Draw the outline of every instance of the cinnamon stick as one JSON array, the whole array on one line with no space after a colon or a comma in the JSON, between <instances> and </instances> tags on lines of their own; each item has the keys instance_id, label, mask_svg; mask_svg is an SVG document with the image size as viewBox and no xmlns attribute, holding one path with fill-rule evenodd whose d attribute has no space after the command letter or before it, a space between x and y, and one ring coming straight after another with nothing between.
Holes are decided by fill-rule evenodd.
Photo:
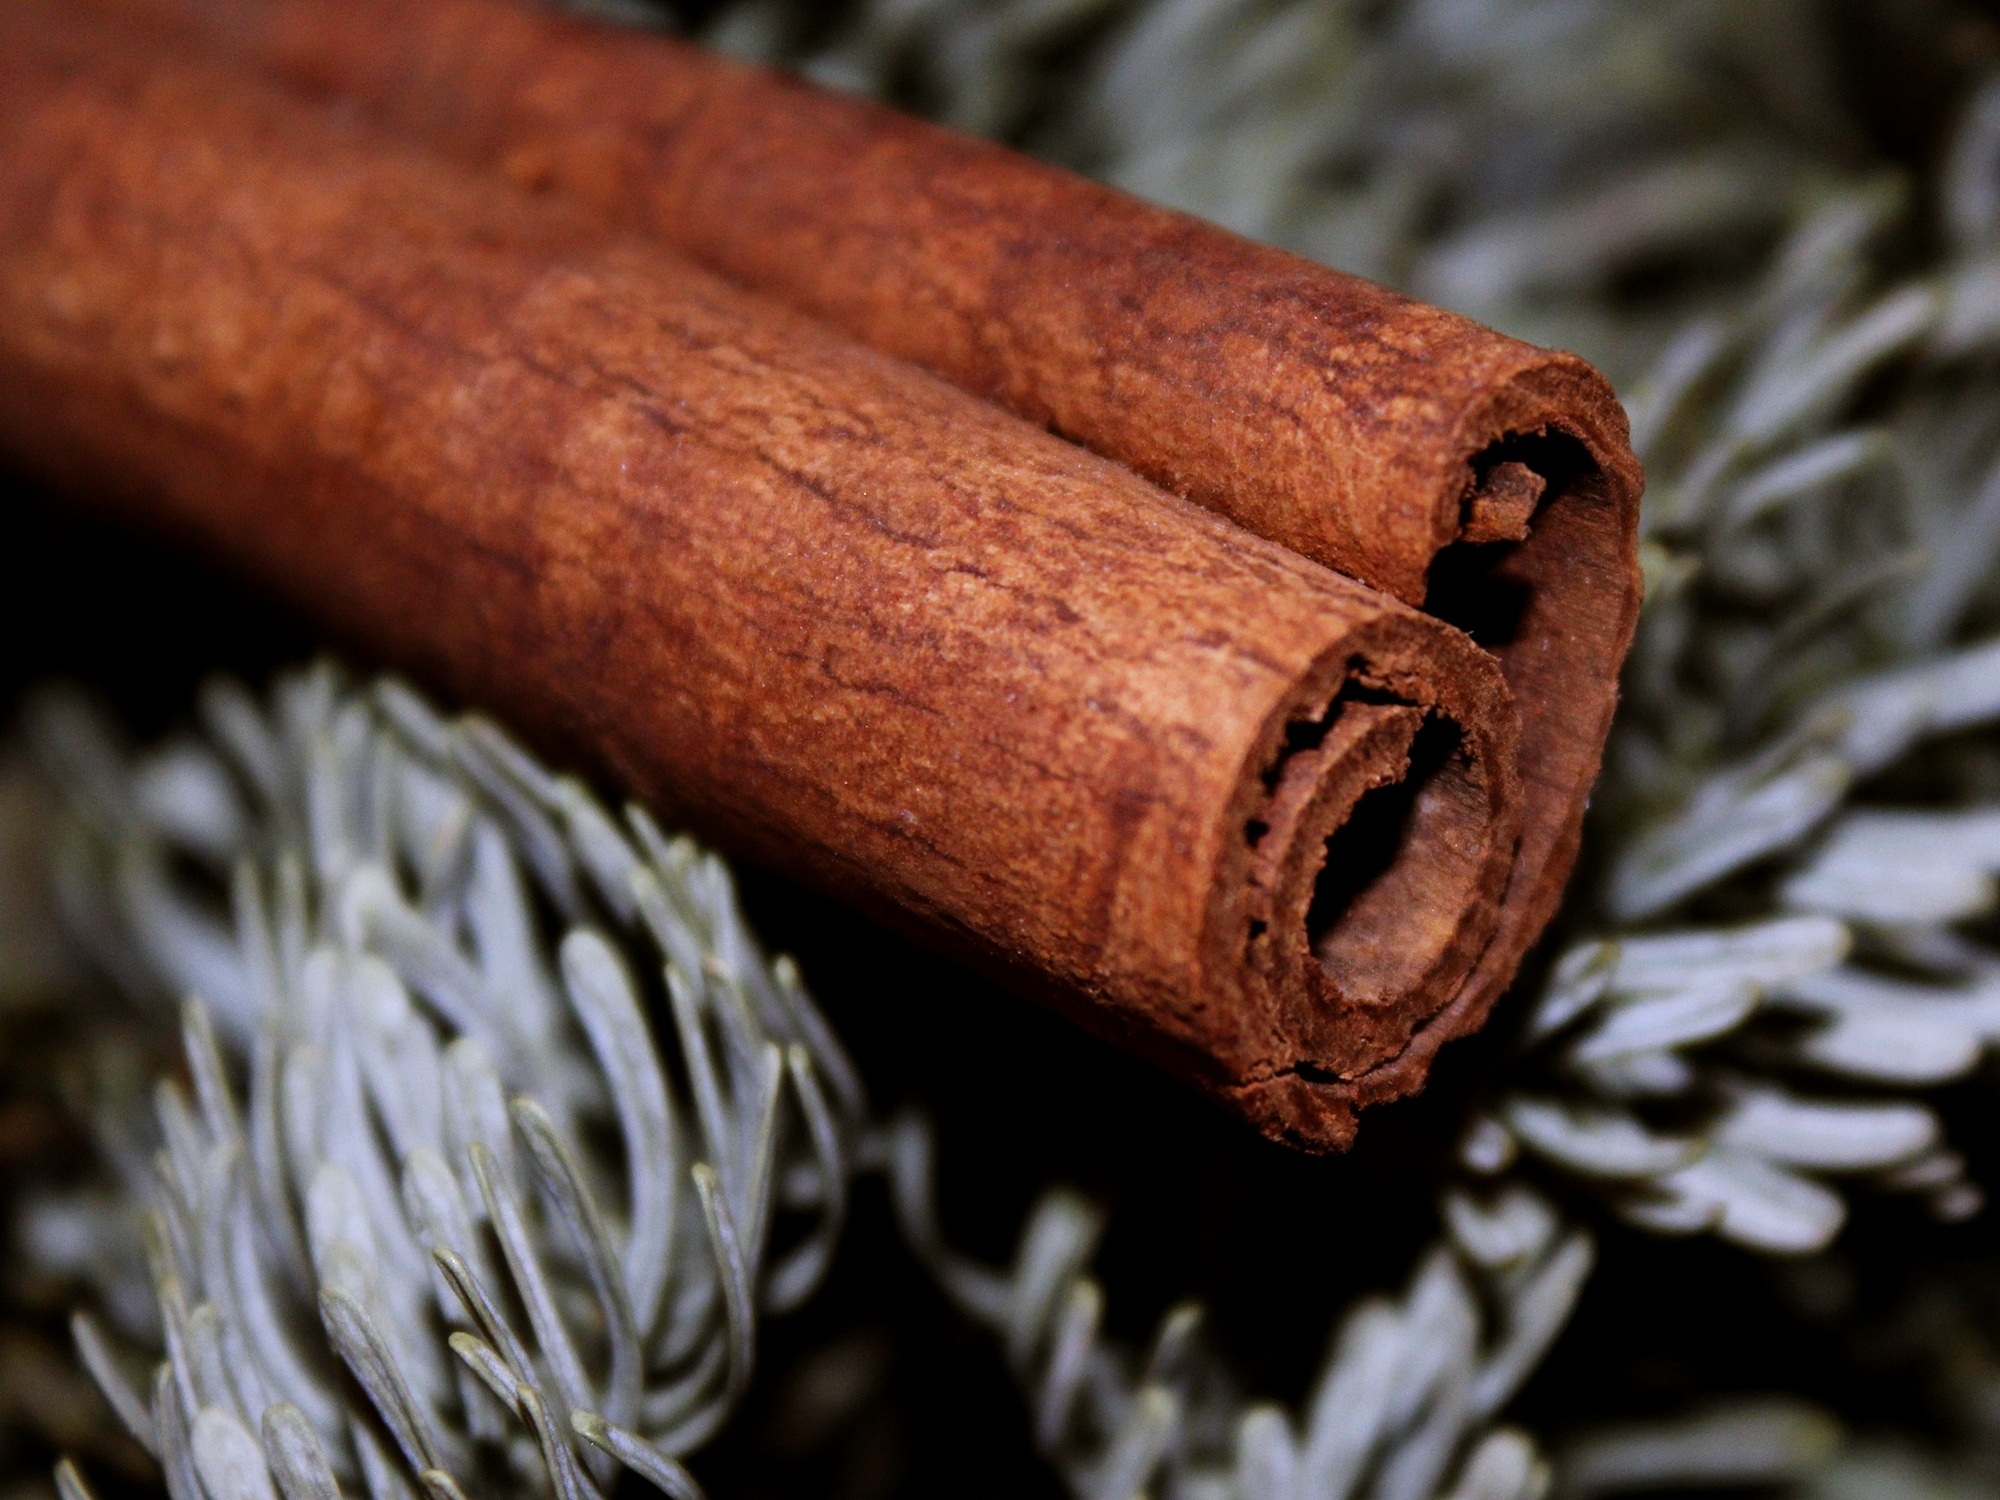
<instances>
[{"instance_id":1,"label":"cinnamon stick","mask_svg":"<svg viewBox=\"0 0 2000 1500\"><path fill-rule=\"evenodd\" d=\"M362 647L498 709L735 849L928 932L1035 988L1090 1027L1156 1059L1278 1137L1319 1149L1346 1142L1359 1103L1409 1086L1416 1047L1491 944L1520 824L1517 728L1499 670L1459 632L1152 486L1132 473L559 202L537 200L59 0L11 0L0 22L0 444L48 477L174 529L281 589Z\"/></svg>"},{"instance_id":2,"label":"cinnamon stick","mask_svg":"<svg viewBox=\"0 0 2000 1500\"><path fill-rule=\"evenodd\" d=\"M1636 518L1641 482L1622 411L1605 382L1580 358L1511 340L1467 320L953 132L670 40L573 18L516 0L98 0L179 19L297 84L345 97L387 123L527 186L581 199L746 286L789 303L1102 453L1268 538L1462 626L1499 658L1522 715L1524 829L1498 937L1438 1037L1478 1024L1552 914L1575 856L1637 611Z\"/></svg>"}]
</instances>

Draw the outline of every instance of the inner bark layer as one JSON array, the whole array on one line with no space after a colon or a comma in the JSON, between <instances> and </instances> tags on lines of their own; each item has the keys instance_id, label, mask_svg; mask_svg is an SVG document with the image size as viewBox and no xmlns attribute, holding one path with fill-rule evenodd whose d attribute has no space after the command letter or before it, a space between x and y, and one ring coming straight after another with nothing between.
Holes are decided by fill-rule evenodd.
<instances>
[{"instance_id":1,"label":"inner bark layer","mask_svg":"<svg viewBox=\"0 0 2000 1500\"><path fill-rule=\"evenodd\" d=\"M1317 722L1289 725L1286 747L1264 777L1271 794L1261 816L1246 827L1253 855L1246 955L1301 1046L1289 1065L1323 1077L1351 1077L1392 1053L1416 1026L1448 1002L1493 934L1514 847L1512 802L1477 738L1442 712L1351 680Z\"/></svg>"}]
</instances>

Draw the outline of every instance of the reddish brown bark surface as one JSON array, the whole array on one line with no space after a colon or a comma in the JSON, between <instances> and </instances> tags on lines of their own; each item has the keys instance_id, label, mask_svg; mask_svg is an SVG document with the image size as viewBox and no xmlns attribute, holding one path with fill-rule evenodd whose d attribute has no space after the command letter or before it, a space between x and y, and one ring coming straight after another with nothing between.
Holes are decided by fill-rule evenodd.
<instances>
[{"instance_id":1,"label":"reddish brown bark surface","mask_svg":"<svg viewBox=\"0 0 2000 1500\"><path fill-rule=\"evenodd\" d=\"M47 475L180 531L286 591L354 642L504 712L724 842L1017 975L1088 1025L1156 1058L1279 1137L1321 1149L1347 1140L1357 1103L1411 1087L1494 935L1519 828L1516 725L1499 669L1461 634L912 368L746 293L567 204L533 200L196 57L92 23L76 5L11 0L0 22L0 444Z\"/></svg>"},{"instance_id":2,"label":"reddish brown bark surface","mask_svg":"<svg viewBox=\"0 0 2000 1500\"><path fill-rule=\"evenodd\" d=\"M1419 1047L1479 1022L1553 912L1573 863L1639 602L1635 541L1640 479L1617 400L1589 365L964 136L672 41L564 17L517 0L98 0L189 23L296 84L345 97L384 121L522 184L586 201L745 285L797 307L1113 458L1266 537L1465 627L1499 658L1522 715L1523 835L1497 938L1452 1013Z\"/></svg>"}]
</instances>

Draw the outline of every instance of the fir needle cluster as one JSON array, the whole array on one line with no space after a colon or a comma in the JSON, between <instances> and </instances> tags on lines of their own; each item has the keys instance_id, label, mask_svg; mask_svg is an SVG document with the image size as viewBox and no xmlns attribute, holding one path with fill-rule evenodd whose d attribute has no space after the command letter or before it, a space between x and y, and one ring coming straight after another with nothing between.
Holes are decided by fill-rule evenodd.
<instances>
[{"instance_id":1,"label":"fir needle cluster","mask_svg":"<svg viewBox=\"0 0 2000 1500\"><path fill-rule=\"evenodd\" d=\"M1450 1202L1451 1237L1422 1262L1402 1298L1366 1301L1343 1322L1314 1398L1298 1416L1242 1398L1198 1333L1199 1309L1176 1307L1141 1355L1101 1336L1104 1294L1087 1272L1101 1216L1071 1192L1051 1190L1027 1221L1013 1264L990 1268L951 1250L936 1226L929 1127L914 1115L881 1123L788 960L767 960L744 924L722 862L629 808L620 824L577 781L553 776L485 719L445 720L402 683L352 687L325 663L280 679L266 704L221 681L202 697L204 735L131 756L87 699L52 691L30 707L28 735L56 799L53 884L67 930L142 1003L178 1007L185 1076L155 1086L152 1153L109 1099L98 1128L126 1191L101 1217L138 1210L145 1266L97 1265L106 1307L149 1306L158 1344L150 1372L88 1311L73 1324L83 1362L180 1500L320 1500L349 1488L383 1500L493 1492L590 1500L622 1464L680 1500L698 1492L680 1459L720 1429L750 1379L759 1320L809 1297L834 1251L854 1173L886 1171L907 1242L965 1316L991 1329L1030 1398L1036 1443L1085 1497L1365 1495L1377 1500L1507 1500L1543 1489L1547 1470L1526 1435L1494 1423L1562 1326L1592 1262L1591 1242L1529 1188ZM54 1220L93 1208L50 1201L39 1209L49 1244Z\"/></svg>"}]
</instances>

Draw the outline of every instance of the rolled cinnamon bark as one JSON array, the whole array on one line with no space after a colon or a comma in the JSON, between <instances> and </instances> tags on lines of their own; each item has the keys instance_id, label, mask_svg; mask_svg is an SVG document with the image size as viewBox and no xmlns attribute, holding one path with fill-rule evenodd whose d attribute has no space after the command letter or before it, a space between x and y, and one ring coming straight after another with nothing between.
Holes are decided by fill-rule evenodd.
<instances>
[{"instance_id":1,"label":"rolled cinnamon bark","mask_svg":"<svg viewBox=\"0 0 2000 1500\"><path fill-rule=\"evenodd\" d=\"M524 184L586 201L742 284L784 301L1082 443L1270 539L1463 627L1499 658L1522 717L1524 829L1498 936L1437 1037L1478 1024L1552 914L1573 863L1640 600L1635 526L1641 482L1618 401L1585 361L1506 338L1472 322L956 133L667 39L571 18L516 0L98 0L189 23L297 84L346 96L380 119Z\"/></svg>"},{"instance_id":2,"label":"rolled cinnamon bark","mask_svg":"<svg viewBox=\"0 0 2000 1500\"><path fill-rule=\"evenodd\" d=\"M1357 1105L1415 1080L1407 1060L1490 945L1518 831L1517 730L1500 672L1461 633L1155 488L1131 473L558 202L538 202L196 57L105 25L66 0L9 0L0 19L0 444L61 484L110 498L234 560L370 650L497 709L736 849L931 933L1035 987L1089 1026L1160 1061L1279 1137L1322 1150L1349 1139Z\"/></svg>"}]
</instances>

